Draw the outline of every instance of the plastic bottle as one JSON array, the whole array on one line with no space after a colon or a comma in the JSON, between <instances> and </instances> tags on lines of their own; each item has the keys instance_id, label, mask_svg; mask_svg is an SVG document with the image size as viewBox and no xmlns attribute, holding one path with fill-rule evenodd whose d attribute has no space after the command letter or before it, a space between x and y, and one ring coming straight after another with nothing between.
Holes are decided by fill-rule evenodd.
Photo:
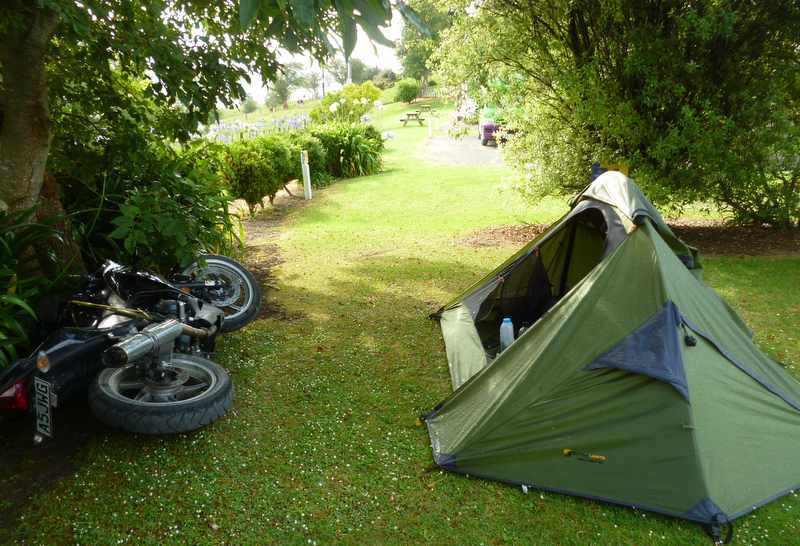
<instances>
[{"instance_id":1,"label":"plastic bottle","mask_svg":"<svg viewBox=\"0 0 800 546\"><path fill-rule=\"evenodd\" d=\"M500 352L504 351L506 348L512 344L515 338L514 335L514 327L512 321L510 317L505 317L502 321L500 328Z\"/></svg>"}]
</instances>

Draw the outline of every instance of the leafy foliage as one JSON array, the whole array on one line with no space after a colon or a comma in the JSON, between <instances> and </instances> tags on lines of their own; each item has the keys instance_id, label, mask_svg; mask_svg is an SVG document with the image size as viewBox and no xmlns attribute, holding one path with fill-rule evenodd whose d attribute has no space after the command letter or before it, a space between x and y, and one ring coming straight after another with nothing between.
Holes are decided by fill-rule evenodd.
<instances>
[{"instance_id":1,"label":"leafy foliage","mask_svg":"<svg viewBox=\"0 0 800 546\"><path fill-rule=\"evenodd\" d=\"M268 135L249 140L239 140L227 146L223 171L233 198L245 200L252 215L263 202L266 197L272 202L276 193L293 179L303 179L300 164L300 150L309 151L309 165L313 183L317 188L326 185L336 178L368 175L379 171L382 165L381 157L384 147L381 136L377 129L368 125L333 122L328 124L315 126L310 130Z\"/></svg>"},{"instance_id":2,"label":"leafy foliage","mask_svg":"<svg viewBox=\"0 0 800 546\"><path fill-rule=\"evenodd\" d=\"M262 206L263 199L267 197L272 202L276 193L291 179L293 171L291 151L284 138L278 135L270 135L254 139L237 141L227 147L225 173L228 185L234 198L245 200L252 215L258 206Z\"/></svg>"},{"instance_id":3,"label":"leafy foliage","mask_svg":"<svg viewBox=\"0 0 800 546\"><path fill-rule=\"evenodd\" d=\"M396 100L399 101L409 103L413 102L418 97L420 90L420 86L417 80L410 78L404 78L398 82L396 92Z\"/></svg>"},{"instance_id":4,"label":"leafy foliage","mask_svg":"<svg viewBox=\"0 0 800 546\"><path fill-rule=\"evenodd\" d=\"M184 140L222 104L229 107L246 97L241 82L249 80L250 74L260 74L265 82L273 78L279 67L278 52L309 53L320 61L331 57L335 49L331 40L333 34L340 34L346 58L352 54L360 26L374 42L391 45L378 28L392 22L392 3L382 0L287 2L272 0L248 0L210 3L193 0L145 0L133 3L121 0L41 1L8 0L0 10L0 105L6 105L4 123L0 125L0 140L6 143L0 150L0 200L15 207L33 203L38 199L51 136L47 102L58 109L59 90L50 88L47 72L59 72L63 90L81 103L80 109L98 111L104 97L94 91L107 85L112 73L119 72L132 79L145 78L147 96L181 112L177 119ZM400 2L399 10L406 18L414 13ZM30 107L19 107L23 96ZM20 143L17 150L7 143Z\"/></svg>"},{"instance_id":5,"label":"leafy foliage","mask_svg":"<svg viewBox=\"0 0 800 546\"><path fill-rule=\"evenodd\" d=\"M479 5L454 1L455 25L443 33L444 39L435 60L451 84L467 83L474 98L506 107L506 122L517 133L509 140L508 155L522 170L521 188L533 197L560 192L571 192L584 187L591 161L628 164L634 177L657 203L681 205L699 199L713 201L739 221L795 225L800 219L800 167L798 141L800 130L800 64L797 60L798 5L785 3L679 2L653 5L626 0L611 3L534 1L523 11L509 0L489 0Z\"/></svg>"},{"instance_id":6,"label":"leafy foliage","mask_svg":"<svg viewBox=\"0 0 800 546\"><path fill-rule=\"evenodd\" d=\"M313 128L311 133L320 141L327 151L327 171L334 177L352 177L369 175L380 171L382 167L382 160L381 156L385 146L379 132L374 126L339 122Z\"/></svg>"},{"instance_id":7,"label":"leafy foliage","mask_svg":"<svg viewBox=\"0 0 800 546\"><path fill-rule=\"evenodd\" d=\"M242 110L245 114L249 114L254 112L258 110L258 104L254 98L248 96L245 100L242 105Z\"/></svg>"},{"instance_id":8,"label":"leafy foliage","mask_svg":"<svg viewBox=\"0 0 800 546\"><path fill-rule=\"evenodd\" d=\"M295 89L302 88L314 88L314 83L309 81L309 76L302 73L302 66L298 63L288 63L281 68L280 72L269 85L269 93L267 97L267 106L276 107L287 104L291 94Z\"/></svg>"},{"instance_id":9,"label":"leafy foliage","mask_svg":"<svg viewBox=\"0 0 800 546\"><path fill-rule=\"evenodd\" d=\"M378 72L372 79L372 83L377 87L382 90L388 89L390 87L397 81L397 76L394 71L387 69Z\"/></svg>"},{"instance_id":10,"label":"leafy foliage","mask_svg":"<svg viewBox=\"0 0 800 546\"><path fill-rule=\"evenodd\" d=\"M310 113L311 119L317 123L324 123L334 121L356 123L373 107L375 101L381 96L381 91L371 81L360 84L347 84L341 90L327 94L321 101Z\"/></svg>"},{"instance_id":11,"label":"leafy foliage","mask_svg":"<svg viewBox=\"0 0 800 546\"><path fill-rule=\"evenodd\" d=\"M199 253L206 252L231 254L240 243L238 225L228 208L230 197L220 182L220 178L216 170L216 161L203 157L204 152L190 147L185 153L165 156L160 163L160 176L144 186L130 186L119 206L119 213L110 221L115 227L109 238L123 242L118 255L126 263L137 263L148 269L165 272L177 266L184 267L195 261Z\"/></svg>"},{"instance_id":12,"label":"leafy foliage","mask_svg":"<svg viewBox=\"0 0 800 546\"><path fill-rule=\"evenodd\" d=\"M58 238L58 233L51 222L36 222L33 208L15 212L0 212L0 369L19 357L19 350L29 349L27 332L30 321L37 319L32 305L51 285L50 281L31 268L34 246L40 246L49 240Z\"/></svg>"},{"instance_id":13,"label":"leafy foliage","mask_svg":"<svg viewBox=\"0 0 800 546\"><path fill-rule=\"evenodd\" d=\"M361 60L356 58L350 58L350 69L351 83L358 84L371 80L379 73L379 69L375 67L371 67ZM333 77L335 81L341 85L345 85L348 83L347 78L347 64L339 58L335 58L326 64L326 68Z\"/></svg>"},{"instance_id":14,"label":"leafy foliage","mask_svg":"<svg viewBox=\"0 0 800 546\"><path fill-rule=\"evenodd\" d=\"M161 270L183 263L202 250L233 251L238 235L238 225L227 209L226 195L220 185L221 149L219 145L200 142L174 148L165 142L182 138L181 112L158 104L145 91L147 83L128 78L119 72L111 72L104 88L102 101L67 100L58 107L56 135L47 166L63 190L61 200L70 216L72 231L80 243L87 265L96 266L106 258L130 261L138 257L141 264Z\"/></svg>"},{"instance_id":15,"label":"leafy foliage","mask_svg":"<svg viewBox=\"0 0 800 546\"><path fill-rule=\"evenodd\" d=\"M258 147L254 145L254 140L239 140L227 146L226 157L226 181L233 198L245 200L250 210L251 214L255 212L257 206L260 206L269 189L268 182L273 175L271 168Z\"/></svg>"},{"instance_id":16,"label":"leafy foliage","mask_svg":"<svg viewBox=\"0 0 800 546\"><path fill-rule=\"evenodd\" d=\"M290 150L293 168L291 178L302 180L302 171L299 159L301 150L305 150L308 154L308 160L312 186L319 188L328 185L333 179L332 175L327 171L327 151L320 140L306 131L297 131L288 133L285 138Z\"/></svg>"},{"instance_id":17,"label":"leafy foliage","mask_svg":"<svg viewBox=\"0 0 800 546\"><path fill-rule=\"evenodd\" d=\"M424 28L420 28L412 24L407 24L403 28L397 50L398 55L402 63L404 77L425 81L430 73L429 60L441 41L441 31L449 27L451 19L440 3L436 3L431 0L414 0L409 3L419 17L420 22Z\"/></svg>"}]
</instances>

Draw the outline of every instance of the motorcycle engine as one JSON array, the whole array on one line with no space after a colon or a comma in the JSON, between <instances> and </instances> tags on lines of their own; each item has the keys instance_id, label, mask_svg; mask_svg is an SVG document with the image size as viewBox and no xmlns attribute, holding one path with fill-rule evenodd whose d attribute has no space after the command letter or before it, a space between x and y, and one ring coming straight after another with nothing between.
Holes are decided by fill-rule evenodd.
<instances>
[{"instance_id":1,"label":"motorcycle engine","mask_svg":"<svg viewBox=\"0 0 800 546\"><path fill-rule=\"evenodd\" d=\"M174 317L178 318L179 314L179 302L176 300L160 300L155 307L155 311L162 315Z\"/></svg>"}]
</instances>

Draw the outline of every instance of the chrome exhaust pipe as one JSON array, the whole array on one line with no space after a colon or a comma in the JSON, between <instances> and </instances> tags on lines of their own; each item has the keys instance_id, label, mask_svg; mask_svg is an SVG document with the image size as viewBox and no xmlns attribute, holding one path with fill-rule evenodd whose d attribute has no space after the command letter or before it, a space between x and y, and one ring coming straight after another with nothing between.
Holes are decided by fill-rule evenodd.
<instances>
[{"instance_id":1,"label":"chrome exhaust pipe","mask_svg":"<svg viewBox=\"0 0 800 546\"><path fill-rule=\"evenodd\" d=\"M149 355L155 355L171 352L175 340L182 335L204 338L214 334L215 327L208 329L196 328L182 323L172 318L163 322L147 326L142 331L124 339L106 350L103 355L103 361L106 366L121 366L136 361Z\"/></svg>"}]
</instances>

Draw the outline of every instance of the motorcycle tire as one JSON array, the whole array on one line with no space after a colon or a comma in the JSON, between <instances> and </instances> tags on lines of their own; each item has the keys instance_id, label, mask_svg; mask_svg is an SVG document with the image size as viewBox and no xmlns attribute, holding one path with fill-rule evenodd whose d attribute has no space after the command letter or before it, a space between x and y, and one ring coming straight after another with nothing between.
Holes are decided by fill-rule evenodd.
<instances>
[{"instance_id":1,"label":"motorcycle tire","mask_svg":"<svg viewBox=\"0 0 800 546\"><path fill-rule=\"evenodd\" d=\"M233 293L226 294L224 298L207 300L212 304L223 310L226 315L222 325L222 332L229 332L237 330L252 321L257 315L260 309L262 296L261 289L258 283L251 273L240 263L226 256L209 254L203 256L207 267L201 268L196 262L183 270L181 274L201 279L222 278L228 281ZM241 305L235 306L241 297L243 301Z\"/></svg>"},{"instance_id":2,"label":"motorcycle tire","mask_svg":"<svg viewBox=\"0 0 800 546\"><path fill-rule=\"evenodd\" d=\"M101 421L112 427L136 433L160 435L189 432L201 428L222 417L232 405L234 390L228 373L216 363L198 356L175 353L169 368L189 376L181 385L177 379L174 396L161 386L153 388L140 379L135 364L105 369L92 382L89 392L89 405L94 415ZM184 396L197 391L196 395Z\"/></svg>"}]
</instances>

